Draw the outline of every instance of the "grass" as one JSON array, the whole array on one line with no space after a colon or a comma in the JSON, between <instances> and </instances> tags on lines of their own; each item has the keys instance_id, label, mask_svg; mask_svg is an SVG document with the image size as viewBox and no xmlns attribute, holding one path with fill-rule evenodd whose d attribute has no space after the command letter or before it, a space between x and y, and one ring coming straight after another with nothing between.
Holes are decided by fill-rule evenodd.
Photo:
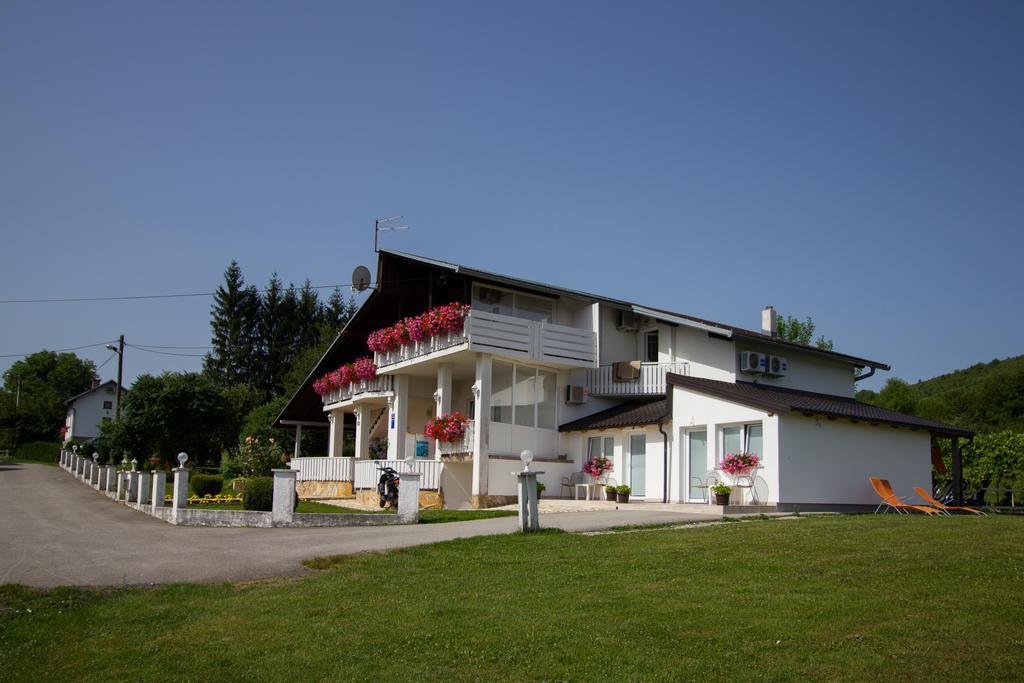
<instances>
[{"instance_id":1,"label":"grass","mask_svg":"<svg viewBox=\"0 0 1024 683\"><path fill-rule=\"evenodd\" d=\"M328 569L303 578L238 584L178 585L93 592L70 589L47 593L16 587L0 588L0 667L6 681L69 680L294 680L480 680L567 679L696 680L806 679L1019 680L1024 662L1024 600L1024 519L1003 517L934 519L867 515L811 517L591 536L553 532L467 539L392 552L323 559L315 565Z\"/></svg>"}]
</instances>

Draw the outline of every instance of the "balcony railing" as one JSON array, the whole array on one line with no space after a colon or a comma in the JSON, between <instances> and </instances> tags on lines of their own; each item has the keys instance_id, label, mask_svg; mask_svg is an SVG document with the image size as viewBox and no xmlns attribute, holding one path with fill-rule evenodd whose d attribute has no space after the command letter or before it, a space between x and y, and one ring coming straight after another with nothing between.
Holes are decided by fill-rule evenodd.
<instances>
[{"instance_id":1,"label":"balcony railing","mask_svg":"<svg viewBox=\"0 0 1024 683\"><path fill-rule=\"evenodd\" d=\"M379 376L371 380L361 380L324 394L322 402L326 405L336 403L358 397L364 394L377 394L386 393L393 390L393 376Z\"/></svg>"},{"instance_id":2,"label":"balcony railing","mask_svg":"<svg viewBox=\"0 0 1024 683\"><path fill-rule=\"evenodd\" d=\"M298 472L297 481L353 481L355 460L351 457L300 457L291 459L289 464L290 468Z\"/></svg>"},{"instance_id":3,"label":"balcony railing","mask_svg":"<svg viewBox=\"0 0 1024 683\"><path fill-rule=\"evenodd\" d=\"M390 467L401 473L411 471L421 473L420 490L438 490L443 463L435 460L415 460L410 464L403 460L366 460L358 459L355 466L354 489L375 489L380 477L380 467Z\"/></svg>"},{"instance_id":4,"label":"balcony railing","mask_svg":"<svg viewBox=\"0 0 1024 683\"><path fill-rule=\"evenodd\" d=\"M462 438L457 441L451 442L438 442L438 446L437 451L442 457L447 456L473 454L474 432L474 421L470 420L467 424Z\"/></svg>"},{"instance_id":5,"label":"balcony railing","mask_svg":"<svg viewBox=\"0 0 1024 683\"><path fill-rule=\"evenodd\" d=\"M589 330L535 321L472 309L467 315L462 332L439 335L417 342L411 342L391 351L374 353L374 364L381 370L439 352L458 348L540 361L575 367L594 367L597 357L596 334Z\"/></svg>"},{"instance_id":6,"label":"balcony railing","mask_svg":"<svg viewBox=\"0 0 1024 683\"><path fill-rule=\"evenodd\" d=\"M610 364L588 369L586 382L589 395L596 396L641 396L666 394L666 373L689 375L688 363L684 362L666 363L646 362L640 364L638 378L630 380L616 379L614 372L614 366Z\"/></svg>"}]
</instances>

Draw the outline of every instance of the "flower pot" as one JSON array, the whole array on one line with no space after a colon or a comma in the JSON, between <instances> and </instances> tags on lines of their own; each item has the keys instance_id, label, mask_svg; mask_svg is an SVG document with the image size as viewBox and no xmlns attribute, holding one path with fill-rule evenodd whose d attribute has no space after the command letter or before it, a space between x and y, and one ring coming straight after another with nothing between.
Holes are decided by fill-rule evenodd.
<instances>
[{"instance_id":1,"label":"flower pot","mask_svg":"<svg viewBox=\"0 0 1024 683\"><path fill-rule=\"evenodd\" d=\"M725 506L729 504L730 493L715 493L714 496L716 505Z\"/></svg>"},{"instance_id":2,"label":"flower pot","mask_svg":"<svg viewBox=\"0 0 1024 683\"><path fill-rule=\"evenodd\" d=\"M616 498L617 502L622 503L628 503L630 495L629 493L617 493Z\"/></svg>"},{"instance_id":3,"label":"flower pot","mask_svg":"<svg viewBox=\"0 0 1024 683\"><path fill-rule=\"evenodd\" d=\"M606 500L609 501L615 502L617 499L618 494L614 491L606 491Z\"/></svg>"}]
</instances>

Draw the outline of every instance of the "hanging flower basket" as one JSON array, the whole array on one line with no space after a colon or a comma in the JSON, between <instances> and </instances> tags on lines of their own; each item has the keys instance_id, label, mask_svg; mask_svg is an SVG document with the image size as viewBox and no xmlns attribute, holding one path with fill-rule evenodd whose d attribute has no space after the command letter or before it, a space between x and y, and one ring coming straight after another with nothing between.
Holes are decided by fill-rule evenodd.
<instances>
[{"instance_id":1,"label":"hanging flower basket","mask_svg":"<svg viewBox=\"0 0 1024 683\"><path fill-rule=\"evenodd\" d=\"M467 304L456 302L431 309L417 316L408 317L390 326L372 332L367 339L367 345L370 351L385 353L396 350L400 347L409 343L426 341L435 336L440 336L462 331L465 318L471 308Z\"/></svg>"},{"instance_id":2,"label":"hanging flower basket","mask_svg":"<svg viewBox=\"0 0 1024 683\"><path fill-rule=\"evenodd\" d=\"M331 392L347 386L376 378L376 367L371 358L363 357L323 375L313 382L313 390L322 397Z\"/></svg>"},{"instance_id":3,"label":"hanging flower basket","mask_svg":"<svg viewBox=\"0 0 1024 683\"><path fill-rule=\"evenodd\" d=\"M583 471L597 481L605 476L605 475L613 470L613 464L610 459L603 457L598 457L587 462L583 467Z\"/></svg>"},{"instance_id":4,"label":"hanging flower basket","mask_svg":"<svg viewBox=\"0 0 1024 683\"><path fill-rule=\"evenodd\" d=\"M425 435L444 443L452 443L461 441L465 435L466 429L469 419L457 411L447 414L443 414L428 420L425 429Z\"/></svg>"}]
</instances>

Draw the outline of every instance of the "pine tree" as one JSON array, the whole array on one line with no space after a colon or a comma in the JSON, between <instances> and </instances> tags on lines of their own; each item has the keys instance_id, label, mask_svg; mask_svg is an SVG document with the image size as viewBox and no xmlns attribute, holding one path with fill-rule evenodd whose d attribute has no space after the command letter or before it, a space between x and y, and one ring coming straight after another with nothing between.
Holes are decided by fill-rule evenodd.
<instances>
[{"instance_id":1,"label":"pine tree","mask_svg":"<svg viewBox=\"0 0 1024 683\"><path fill-rule=\"evenodd\" d=\"M293 350L295 354L302 349L311 346L319 345L320 339L321 324L323 320L324 310L316 290L312 288L309 278L307 278L298 293L294 322L295 327L294 332Z\"/></svg>"},{"instance_id":2,"label":"pine tree","mask_svg":"<svg viewBox=\"0 0 1024 683\"><path fill-rule=\"evenodd\" d=\"M285 332L289 324L287 307L282 283L276 272L271 276L261 302L259 318L260 360L259 385L270 398L275 395L275 388L281 375L288 353L289 340Z\"/></svg>"},{"instance_id":3,"label":"pine tree","mask_svg":"<svg viewBox=\"0 0 1024 683\"><path fill-rule=\"evenodd\" d=\"M213 348L204 359L204 371L215 380L225 385L252 382L255 368L253 360L257 345L256 332L259 302L259 294L253 286L246 287L241 269L233 259L224 274L224 284L218 287L214 295L214 303L211 310L211 343Z\"/></svg>"}]
</instances>

